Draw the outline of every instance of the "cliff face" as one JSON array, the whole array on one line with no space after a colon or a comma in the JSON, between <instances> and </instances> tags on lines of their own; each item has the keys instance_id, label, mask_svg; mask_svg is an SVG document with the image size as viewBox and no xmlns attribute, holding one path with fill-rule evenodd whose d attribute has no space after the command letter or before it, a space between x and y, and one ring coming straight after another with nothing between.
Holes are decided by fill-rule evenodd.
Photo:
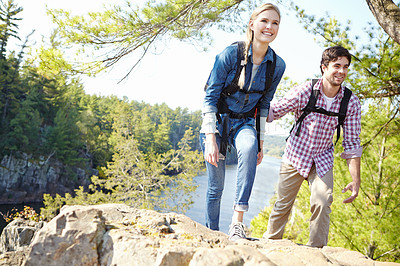
<instances>
[{"instance_id":1,"label":"cliff face","mask_svg":"<svg viewBox=\"0 0 400 266\"><path fill-rule=\"evenodd\" d=\"M11 156L7 156L3 157L0 163L0 204L35 202L43 200L42 193L48 193L53 195L56 193L63 195L67 192L72 193L75 188L88 185L90 176L96 173L89 173L82 169L78 168L68 168L59 162L52 160L47 160L43 158L39 160L35 160L29 155L24 154L21 158L15 158Z\"/></svg>"},{"instance_id":2,"label":"cliff face","mask_svg":"<svg viewBox=\"0 0 400 266\"><path fill-rule=\"evenodd\" d=\"M320 249L297 245L288 240L270 241L261 239L253 241L243 240L232 242L228 240L228 236L224 233L212 231L183 215L174 213L160 213L149 210L140 210L119 204L109 204L93 206L65 206L58 216L45 225L22 225L18 220L6 227L0 239L3 254L0 257L0 265L142 265L246 265L386 265L400 265L395 263L385 263L372 261L360 253L341 248L327 247ZM32 242L23 240L27 234L34 236ZM17 232L27 232L21 235Z\"/></svg>"}]
</instances>

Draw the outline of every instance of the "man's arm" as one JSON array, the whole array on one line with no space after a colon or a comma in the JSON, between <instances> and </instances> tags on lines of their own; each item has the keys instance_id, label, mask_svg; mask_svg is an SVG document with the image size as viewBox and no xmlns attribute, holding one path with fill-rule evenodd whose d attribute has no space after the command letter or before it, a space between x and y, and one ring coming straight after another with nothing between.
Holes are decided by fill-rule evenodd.
<instances>
[{"instance_id":1,"label":"man's arm","mask_svg":"<svg viewBox=\"0 0 400 266\"><path fill-rule=\"evenodd\" d=\"M342 191L342 193L344 193L349 190L353 192L352 193L351 196L343 201L343 203L350 203L354 201L354 200L358 195L361 181L360 178L360 157L355 157L357 158L351 158L347 159L347 163L352 180Z\"/></svg>"},{"instance_id":2,"label":"man's arm","mask_svg":"<svg viewBox=\"0 0 400 266\"><path fill-rule=\"evenodd\" d=\"M307 81L301 85L293 87L286 93L284 97L276 102L271 103L267 119L268 124L269 123L282 117L288 113L293 112L297 113L301 111L301 109L305 107L308 102L310 96L311 90L311 81Z\"/></svg>"}]
</instances>

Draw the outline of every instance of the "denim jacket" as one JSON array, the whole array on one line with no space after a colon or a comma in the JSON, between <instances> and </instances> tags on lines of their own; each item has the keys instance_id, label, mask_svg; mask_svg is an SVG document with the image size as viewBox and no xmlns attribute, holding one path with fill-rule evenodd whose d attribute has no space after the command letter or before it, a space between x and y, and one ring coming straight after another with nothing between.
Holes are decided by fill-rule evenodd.
<instances>
[{"instance_id":1,"label":"denim jacket","mask_svg":"<svg viewBox=\"0 0 400 266\"><path fill-rule=\"evenodd\" d=\"M235 76L237 65L237 51L238 47L236 44L232 44L224 49L221 53L217 55L214 65L207 82L208 86L203 104L203 113L217 112L217 103L223 89L231 83ZM244 113L250 111L257 103L261 96L262 98L260 105L260 115L263 117L267 117L269 112L270 102L272 99L285 70L286 65L282 58L277 55L277 59L275 71L271 87L266 95L255 93L248 94L249 98L247 102L245 99L245 94L239 91L226 98L226 102L228 105L230 110L236 113ZM251 87L251 91L263 91L265 88L266 74L267 60L273 60L273 56L271 48L268 48L266 55L261 64L255 76ZM250 83L253 65L252 58L252 51L250 47L248 64L246 66L246 73L244 90L248 90Z\"/></svg>"}]
</instances>

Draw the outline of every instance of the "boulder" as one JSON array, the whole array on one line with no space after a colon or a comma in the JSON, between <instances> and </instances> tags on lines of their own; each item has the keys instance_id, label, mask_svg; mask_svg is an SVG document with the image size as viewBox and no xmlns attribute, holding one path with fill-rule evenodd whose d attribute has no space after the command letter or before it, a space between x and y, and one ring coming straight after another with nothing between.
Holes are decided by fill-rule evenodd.
<instances>
[{"instance_id":1,"label":"boulder","mask_svg":"<svg viewBox=\"0 0 400 266\"><path fill-rule=\"evenodd\" d=\"M121 204L106 204L93 206L64 206L57 216L35 233L33 240L24 252L6 253L0 256L0 265L100 265L172 265L176 266L185 265L195 266L204 265L320 265L400 265L395 263L376 262L357 252L335 247L314 248L296 244L288 240L273 240L257 239L253 241L243 240L232 242L228 240L228 236L221 232L211 230L181 214L171 213L161 213L150 210L140 210Z\"/></svg>"},{"instance_id":2,"label":"boulder","mask_svg":"<svg viewBox=\"0 0 400 266\"><path fill-rule=\"evenodd\" d=\"M0 254L13 251L22 251L26 249L30 244L34 235L39 229L43 227L44 222L36 222L29 220L27 220L20 218L12 221L4 228L2 233L0 237Z\"/></svg>"}]
</instances>

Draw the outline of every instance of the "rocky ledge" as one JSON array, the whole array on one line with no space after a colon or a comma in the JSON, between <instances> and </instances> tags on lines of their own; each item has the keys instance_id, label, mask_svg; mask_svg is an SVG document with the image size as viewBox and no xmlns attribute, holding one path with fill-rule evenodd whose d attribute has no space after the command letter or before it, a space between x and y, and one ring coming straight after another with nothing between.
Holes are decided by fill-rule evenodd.
<instances>
[{"instance_id":1,"label":"rocky ledge","mask_svg":"<svg viewBox=\"0 0 400 266\"><path fill-rule=\"evenodd\" d=\"M23 224L18 220L11 223L5 228L0 239L0 248L3 252L0 256L0 265L69 265L174 265L304 265L400 265L396 263L386 263L374 261L357 252L335 247L325 247L321 249L298 245L287 240L272 241L262 239L253 241L245 240L234 242L229 241L227 235L221 232L212 231L184 215L173 213L159 213L155 211L135 209L125 205L117 204L90 206L64 206L59 215L46 224Z\"/></svg>"}]
</instances>

